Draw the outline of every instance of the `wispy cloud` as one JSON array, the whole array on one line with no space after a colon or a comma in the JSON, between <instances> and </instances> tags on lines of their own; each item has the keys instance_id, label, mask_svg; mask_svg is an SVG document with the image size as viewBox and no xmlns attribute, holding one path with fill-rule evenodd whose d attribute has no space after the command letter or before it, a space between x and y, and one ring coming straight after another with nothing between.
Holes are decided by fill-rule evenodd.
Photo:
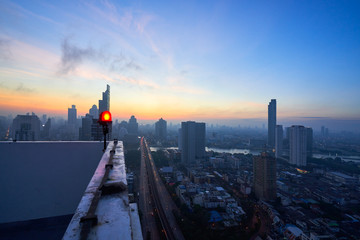
<instances>
[{"instance_id":1,"label":"wispy cloud","mask_svg":"<svg viewBox=\"0 0 360 240\"><path fill-rule=\"evenodd\" d=\"M20 83L15 89L16 92L23 93L30 93L35 92L35 89L27 87L22 83Z\"/></svg>"},{"instance_id":2,"label":"wispy cloud","mask_svg":"<svg viewBox=\"0 0 360 240\"><path fill-rule=\"evenodd\" d=\"M117 12L117 9L115 5L109 1L107 0L101 0L101 3L108 9L112 12Z\"/></svg>"},{"instance_id":3,"label":"wispy cloud","mask_svg":"<svg viewBox=\"0 0 360 240\"><path fill-rule=\"evenodd\" d=\"M148 89L158 89L161 87L155 83L148 81L143 80L134 78L121 75L118 74L114 79L116 82L121 83L121 82L126 83L140 87L144 87Z\"/></svg>"},{"instance_id":4,"label":"wispy cloud","mask_svg":"<svg viewBox=\"0 0 360 240\"><path fill-rule=\"evenodd\" d=\"M11 58L12 54L10 47L11 42L10 39L5 38L0 36L0 59L7 60L9 60Z\"/></svg>"},{"instance_id":5,"label":"wispy cloud","mask_svg":"<svg viewBox=\"0 0 360 240\"><path fill-rule=\"evenodd\" d=\"M91 69L84 67L80 67L76 72L76 76L90 80L98 81L99 80L104 80L110 83L121 84L125 84L129 87L135 86L140 88L140 89L144 87L147 89L157 89L161 88L155 83L137 78L127 76L120 73L109 73L98 71L100 70Z\"/></svg>"},{"instance_id":6,"label":"wispy cloud","mask_svg":"<svg viewBox=\"0 0 360 240\"><path fill-rule=\"evenodd\" d=\"M207 93L209 92L204 89L192 87L187 86L187 87L176 85L174 86L170 86L169 88L173 91L177 92L190 94L195 95L200 95L209 94Z\"/></svg>"},{"instance_id":7,"label":"wispy cloud","mask_svg":"<svg viewBox=\"0 0 360 240\"><path fill-rule=\"evenodd\" d=\"M204 89L190 86L183 87L185 86L175 84L171 85L160 85L150 80L145 77L132 77L116 72L110 73L102 72L98 70L92 69L85 67L79 67L75 74L76 76L95 81L102 79L110 83L120 84L121 85L125 84L125 86L130 87L138 87L139 89L154 90L158 91L159 94L166 93L184 93L192 95L205 95L210 93Z\"/></svg>"},{"instance_id":8,"label":"wispy cloud","mask_svg":"<svg viewBox=\"0 0 360 240\"><path fill-rule=\"evenodd\" d=\"M32 17L45 22L55 25L60 26L61 24L48 17L41 15L24 8L17 4L13 2L9 2L9 1L5 4L7 5L3 5L5 11L17 17L21 17L24 18L28 17Z\"/></svg>"},{"instance_id":9,"label":"wispy cloud","mask_svg":"<svg viewBox=\"0 0 360 240\"><path fill-rule=\"evenodd\" d=\"M84 3L86 7L92 11L95 15L100 17L122 29L122 30L126 30L128 34L132 31L135 30L140 33L143 33L148 24L155 19L156 19L155 15L142 11L138 9L117 7L116 5L107 0L103 0L101 5L97 5L87 2Z\"/></svg>"},{"instance_id":10,"label":"wispy cloud","mask_svg":"<svg viewBox=\"0 0 360 240\"><path fill-rule=\"evenodd\" d=\"M166 51L161 47L162 43L155 42L151 30L148 29L151 23L159 19L156 15L138 9L128 8L120 8L108 1L102 1L102 6L96 5L89 3L85 3L85 5L88 9L94 13L93 15L98 16L110 23L114 25L116 30L115 33L121 32L123 36L125 35L134 39L139 39L147 44L153 53L165 64L168 69L173 69L173 56Z\"/></svg>"},{"instance_id":11,"label":"wispy cloud","mask_svg":"<svg viewBox=\"0 0 360 240\"><path fill-rule=\"evenodd\" d=\"M119 72L123 72L129 70L139 71L143 69L143 67L135 61L135 60L125 56L126 55L120 54L116 56L108 56L107 59L110 59L110 66L109 64L110 71Z\"/></svg>"},{"instance_id":12,"label":"wispy cloud","mask_svg":"<svg viewBox=\"0 0 360 240\"><path fill-rule=\"evenodd\" d=\"M147 43L150 47L153 52L166 66L170 71L174 70L173 56L165 51L158 46L160 45L156 43L151 35L146 32L144 32L143 35L147 41Z\"/></svg>"},{"instance_id":13,"label":"wispy cloud","mask_svg":"<svg viewBox=\"0 0 360 240\"><path fill-rule=\"evenodd\" d=\"M5 59L11 62L12 69L16 69L15 65L22 65L27 67L21 69L27 69L36 68L38 72L41 68L48 72L51 71L55 68L58 57L57 55L43 48L41 48L33 44L30 44L20 40L10 37L6 35L0 35L0 39L3 39L2 44L0 42L0 56L2 52L2 48L9 52L11 54L9 59ZM4 67L1 68L4 69Z\"/></svg>"},{"instance_id":14,"label":"wispy cloud","mask_svg":"<svg viewBox=\"0 0 360 240\"><path fill-rule=\"evenodd\" d=\"M136 24L136 26L137 30L141 33L143 33L148 24L152 23L150 22L156 19L157 18L153 15L147 14L142 14L138 19L135 24Z\"/></svg>"},{"instance_id":15,"label":"wispy cloud","mask_svg":"<svg viewBox=\"0 0 360 240\"><path fill-rule=\"evenodd\" d=\"M17 76L32 77L39 78L37 79L44 77L44 75L40 73L36 72L27 71L19 69L11 68L1 68L0 70L0 74L7 77L12 76L12 77Z\"/></svg>"},{"instance_id":16,"label":"wispy cloud","mask_svg":"<svg viewBox=\"0 0 360 240\"><path fill-rule=\"evenodd\" d=\"M83 47L77 45L70 41L70 38L64 38L61 45L61 52L62 52L60 68L58 72L59 75L66 75L75 71L84 62L89 61L98 63L105 64L105 70L108 70L118 72L122 72L128 70L133 70L138 71L142 69L141 65L139 64L133 59L122 54L117 55L108 53L104 50L95 49L91 46Z\"/></svg>"},{"instance_id":17,"label":"wispy cloud","mask_svg":"<svg viewBox=\"0 0 360 240\"><path fill-rule=\"evenodd\" d=\"M90 60L95 59L95 58L100 56L101 58L101 54L100 54L91 47L87 47L85 48L79 47L74 44L70 42L69 38L65 38L62 42L61 47L62 53L61 62L61 66L59 72L60 75L65 75L73 71L85 60Z\"/></svg>"},{"instance_id":18,"label":"wispy cloud","mask_svg":"<svg viewBox=\"0 0 360 240\"><path fill-rule=\"evenodd\" d=\"M0 84L0 88L3 89L8 89L8 86L3 82L5 81L1 81Z\"/></svg>"},{"instance_id":19,"label":"wispy cloud","mask_svg":"<svg viewBox=\"0 0 360 240\"><path fill-rule=\"evenodd\" d=\"M182 76L184 76L189 73L188 72L187 70L181 70L179 74Z\"/></svg>"},{"instance_id":20,"label":"wispy cloud","mask_svg":"<svg viewBox=\"0 0 360 240\"><path fill-rule=\"evenodd\" d=\"M126 65L127 68L137 70L142 70L142 67L138 64L132 60L130 60Z\"/></svg>"}]
</instances>

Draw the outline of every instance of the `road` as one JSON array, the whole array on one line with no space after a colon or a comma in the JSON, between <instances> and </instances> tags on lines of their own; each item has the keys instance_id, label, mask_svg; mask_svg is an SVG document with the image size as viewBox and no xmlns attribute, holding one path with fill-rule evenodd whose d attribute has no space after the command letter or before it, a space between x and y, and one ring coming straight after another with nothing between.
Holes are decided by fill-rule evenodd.
<instances>
[{"instance_id":1,"label":"road","mask_svg":"<svg viewBox=\"0 0 360 240\"><path fill-rule=\"evenodd\" d=\"M149 178L147 170L145 161L146 157L145 151L141 145L141 160L140 177L139 206L142 213L142 229L143 235L145 240L153 240L160 239L158 228L156 222L156 217L154 213L154 204L150 192Z\"/></svg>"},{"instance_id":2,"label":"road","mask_svg":"<svg viewBox=\"0 0 360 240\"><path fill-rule=\"evenodd\" d=\"M258 237L258 236L263 237L267 235L270 231L271 225L271 221L267 215L267 213L257 204L255 204L254 209L255 209L255 213L253 217L252 222L253 226L255 226L255 223L259 223L260 225L260 226L257 232L253 234L253 236L249 239L254 240Z\"/></svg>"},{"instance_id":3,"label":"road","mask_svg":"<svg viewBox=\"0 0 360 240\"><path fill-rule=\"evenodd\" d=\"M180 229L177 224L173 214L173 210L177 211L177 208L166 189L159 175L151 155L151 151L147 145L146 140L142 137L141 144L142 153L145 153L145 165L147 169L148 173L148 180L150 184L150 188L152 193L152 198L156 207L156 212L160 219L162 228L162 232L166 239L174 239L183 240L184 238L182 233Z\"/></svg>"}]
</instances>

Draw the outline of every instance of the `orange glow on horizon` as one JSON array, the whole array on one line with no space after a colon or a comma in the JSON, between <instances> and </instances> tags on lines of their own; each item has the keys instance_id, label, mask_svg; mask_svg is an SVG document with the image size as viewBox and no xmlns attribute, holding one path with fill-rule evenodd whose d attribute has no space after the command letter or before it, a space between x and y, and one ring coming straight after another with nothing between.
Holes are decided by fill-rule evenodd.
<instances>
[{"instance_id":1,"label":"orange glow on horizon","mask_svg":"<svg viewBox=\"0 0 360 240\"><path fill-rule=\"evenodd\" d=\"M200 112L193 108L184 106L176 108L155 107L153 108L143 107L137 104L129 104L127 105L123 105L116 107L112 107L112 118L121 119L129 119L133 114L137 119L146 120L157 120L161 117L168 120L196 120L217 119L221 120L232 119L267 119L267 109L256 109L257 111L248 112L246 111L222 111L220 112L215 109L211 109L207 110L206 108ZM21 97L9 96L0 96L0 115L16 114L24 114L28 112L33 112L39 116L43 114L53 117L62 117L67 118L67 109L72 105L69 100L69 104L65 104L61 97L53 97L51 101L45 101L40 97L32 98L34 97L19 96ZM81 105L77 102L75 102L78 116L85 116L89 111L91 104L82 101ZM298 114L295 113L284 115L278 113L278 118L292 118Z\"/></svg>"},{"instance_id":2,"label":"orange glow on horizon","mask_svg":"<svg viewBox=\"0 0 360 240\"><path fill-rule=\"evenodd\" d=\"M129 119L133 114L137 119L146 120L157 120L161 117L168 120L186 120L205 121L208 119L217 119L221 120L236 119L267 119L267 109L266 104L258 104L250 102L228 102L215 103L204 101L194 102L190 100L181 101L181 99L173 98L159 98L155 97L148 97L149 100L145 102L135 99L125 102L121 99L112 98L111 109L113 118L120 119ZM45 114L51 117L60 117L67 118L67 110L72 104L76 105L78 116L85 116L89 111L92 105L98 101L97 97L89 96L79 97L79 98L57 94L53 92L32 92L20 93L13 90L5 89L1 89L0 94L0 115L16 114L24 114L33 112L39 116ZM277 114L278 118L294 118L304 116L303 110L300 109L292 111L285 109ZM326 109L320 114L318 112L312 113L315 115L322 115L334 118L341 118L334 113L328 113ZM116 105L113 103L121 103Z\"/></svg>"}]
</instances>

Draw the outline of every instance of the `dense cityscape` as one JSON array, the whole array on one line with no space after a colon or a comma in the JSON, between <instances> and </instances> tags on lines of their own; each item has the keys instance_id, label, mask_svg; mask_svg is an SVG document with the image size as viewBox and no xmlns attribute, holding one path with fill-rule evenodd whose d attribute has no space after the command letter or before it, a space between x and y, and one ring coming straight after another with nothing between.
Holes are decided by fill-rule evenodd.
<instances>
[{"instance_id":1,"label":"dense cityscape","mask_svg":"<svg viewBox=\"0 0 360 240\"><path fill-rule=\"evenodd\" d=\"M277 100L272 98L268 105L268 128L249 128L218 126L192 121L188 121L169 125L162 117L154 124L139 125L134 115L127 121L113 121L109 127L108 140L117 139L124 142L129 199L139 204L139 212L144 239L164 238L158 229L158 225L148 227L149 221L145 215L150 213L152 217L158 208L154 206L148 210L144 209L144 185L141 174L140 153L148 144L158 172L165 187L170 202L174 205L173 215L184 236L174 238L197 239L281 239L356 239L360 234L359 230L360 210L360 149L357 143L360 135L343 132L333 133L326 126L314 130L310 127L295 125L285 127L276 123ZM35 114L18 115L11 121L10 117L2 117L1 126L2 141L14 143L25 141L103 141L103 131L99 122L99 113L110 110L110 87L108 84L99 101L99 108L94 104L85 116L78 116L75 104L68 108L68 117L66 121L44 116L40 118ZM147 142L140 141L140 137L145 137Z\"/></svg>"},{"instance_id":2,"label":"dense cityscape","mask_svg":"<svg viewBox=\"0 0 360 240\"><path fill-rule=\"evenodd\" d=\"M261 240L360 240L360 33L360 1L233 1L229 0L185 1L111 0L89 1L0 0L0 240L47 239L80 240L231 240L238 239Z\"/></svg>"}]
</instances>

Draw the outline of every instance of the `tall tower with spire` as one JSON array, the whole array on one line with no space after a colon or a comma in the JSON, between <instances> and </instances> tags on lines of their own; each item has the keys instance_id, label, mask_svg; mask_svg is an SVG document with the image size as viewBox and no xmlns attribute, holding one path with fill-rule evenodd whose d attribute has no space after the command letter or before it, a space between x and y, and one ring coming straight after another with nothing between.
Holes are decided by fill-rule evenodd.
<instances>
[{"instance_id":1,"label":"tall tower with spire","mask_svg":"<svg viewBox=\"0 0 360 240\"><path fill-rule=\"evenodd\" d=\"M110 111L110 87L108 84L107 87L106 91L102 93L102 100L99 100L99 114L103 112L104 111Z\"/></svg>"}]
</instances>

